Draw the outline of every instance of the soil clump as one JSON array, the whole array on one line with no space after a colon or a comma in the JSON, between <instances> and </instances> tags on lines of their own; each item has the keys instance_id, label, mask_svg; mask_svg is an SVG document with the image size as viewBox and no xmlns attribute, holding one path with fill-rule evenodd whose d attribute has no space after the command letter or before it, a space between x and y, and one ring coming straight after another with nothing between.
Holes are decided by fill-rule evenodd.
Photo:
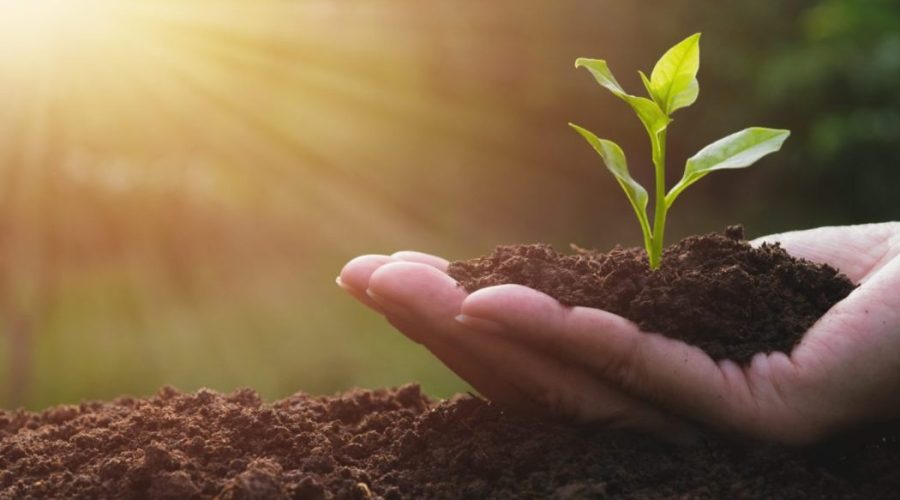
<instances>
[{"instance_id":1,"label":"soil clump","mask_svg":"<svg viewBox=\"0 0 900 500\"><path fill-rule=\"evenodd\" d=\"M686 238L666 248L660 269L650 271L644 249L617 247L606 253L573 247L575 254L563 254L544 244L498 246L489 255L451 264L447 272L470 292L500 284L520 284L548 294L567 306L585 306L607 310L634 321L643 331L660 333L700 347L713 358L747 362L758 352L790 352L806 331L829 309L852 292L854 284L834 268L791 257L778 244L753 247L744 239L742 226L731 226L724 232Z\"/></svg>"}]
</instances>

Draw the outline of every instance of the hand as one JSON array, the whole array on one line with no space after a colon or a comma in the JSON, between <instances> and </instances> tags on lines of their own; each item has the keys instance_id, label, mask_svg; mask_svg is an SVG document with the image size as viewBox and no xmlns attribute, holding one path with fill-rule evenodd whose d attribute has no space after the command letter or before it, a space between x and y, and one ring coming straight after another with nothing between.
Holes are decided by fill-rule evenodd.
<instances>
[{"instance_id":1,"label":"hand","mask_svg":"<svg viewBox=\"0 0 900 500\"><path fill-rule=\"evenodd\" d=\"M900 414L900 403L891 395L900 382L900 243L900 223L889 223L784 233L754 241L779 241L790 254L835 266L861 286L834 307L812 327L791 354L758 354L747 367L728 361L715 362L699 349L660 335L640 331L633 323L605 311L580 307L565 308L550 297L519 285L504 285L480 290L468 296L439 270L445 262L418 254L403 254L392 257L362 257L349 263L340 275L345 287L375 308L381 308L399 329L421 342L483 394L500 403L532 411L542 410L583 420L600 420L670 436L685 434L686 425L670 415L677 415L733 434L789 443L808 443L843 428L866 421L886 419ZM417 262L432 260L426 265L402 261L414 255ZM364 295L367 288L374 296L374 302Z\"/></svg>"},{"instance_id":2,"label":"hand","mask_svg":"<svg viewBox=\"0 0 900 500\"><path fill-rule=\"evenodd\" d=\"M441 258L415 252L399 252L392 255L368 255L355 258L344 267L337 281L339 285L365 305L385 315L390 323L412 340L422 344L447 366L487 398L508 409L532 415L565 417L583 422L595 422L614 427L650 430L674 442L692 441L697 433L687 424L630 395L597 377L591 371L537 349L520 339L491 331L491 325L472 318L459 318L460 312L469 294L445 273L448 262ZM631 325L627 320L599 311L615 324L625 328ZM555 300L547 298L557 307Z\"/></svg>"}]
</instances>

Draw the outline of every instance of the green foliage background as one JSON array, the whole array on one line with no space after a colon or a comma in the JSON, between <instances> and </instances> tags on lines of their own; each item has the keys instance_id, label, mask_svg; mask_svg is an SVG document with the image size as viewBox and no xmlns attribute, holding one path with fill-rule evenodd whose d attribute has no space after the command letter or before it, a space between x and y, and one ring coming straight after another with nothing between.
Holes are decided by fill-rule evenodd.
<instances>
[{"instance_id":1,"label":"green foliage background","mask_svg":"<svg viewBox=\"0 0 900 500\"><path fill-rule=\"evenodd\" d=\"M678 114L669 137L669 186L680 177L683 160L707 143L752 123L794 131L781 152L744 171L709 176L690 189L669 215L668 241L742 221L751 236L798 228L900 219L900 3L884 0L757 0L750 2L567 0L556 1L380 0L370 2L320 1L313 13L296 2L258 2L234 24L258 26L251 34L213 31L205 23L172 23L158 41L190 53L205 75L155 69L158 80L181 92L182 114L159 114L140 86L129 90L127 107L56 111L51 101L45 127L36 135L14 105L1 111L0 264L1 277L0 406L37 408L127 393L146 394L167 383L184 389L254 387L271 399L300 390L319 393L420 381L430 393L444 397L467 387L422 350L341 293L332 282L342 264L357 254L414 248L458 259L483 253L497 243L536 241L587 246L641 245L641 235L623 195L596 156L565 124L572 120L623 145L636 178L646 186L653 175L645 136L628 109L571 66L578 56L606 58L622 84L635 92L641 88L636 71L650 69L661 51L692 32L703 32L699 101ZM239 10L248 4L221 0L196 3L198 19L225 6ZM40 143L40 155L26 154L22 144ZM0 73L0 88L12 87L13 76ZM250 65L235 53L266 61ZM213 52L208 40L226 40Z\"/></svg>"}]
</instances>

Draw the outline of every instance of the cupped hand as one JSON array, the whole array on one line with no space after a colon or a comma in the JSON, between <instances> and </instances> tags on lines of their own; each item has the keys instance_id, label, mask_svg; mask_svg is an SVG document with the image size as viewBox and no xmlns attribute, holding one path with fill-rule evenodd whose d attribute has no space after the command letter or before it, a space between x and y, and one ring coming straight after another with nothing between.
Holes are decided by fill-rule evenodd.
<instances>
[{"instance_id":1,"label":"cupped hand","mask_svg":"<svg viewBox=\"0 0 900 500\"><path fill-rule=\"evenodd\" d=\"M561 417L587 423L598 423L612 427L647 430L658 434L673 442L687 442L698 436L691 426L595 376L592 372L564 359L551 356L521 339L493 330L492 322L460 317L464 302L471 296L445 273L448 262L441 258L416 252L399 252L392 255L366 255L353 259L342 270L337 283L362 303L385 316L392 325L412 340L421 344L453 371L488 399L510 410L537 416ZM624 327L631 324L618 316L607 315L609 320Z\"/></svg>"},{"instance_id":2,"label":"cupped hand","mask_svg":"<svg viewBox=\"0 0 900 500\"><path fill-rule=\"evenodd\" d=\"M406 251L392 256L365 256L352 260L342 271L339 283L358 299L384 314L397 328L427 348L486 397L514 409L558 415L585 421L598 421L653 432L675 440L691 434L686 421L694 421L736 435L795 444L808 443L848 426L900 416L900 402L892 394L900 384L900 223L824 228L769 236L753 242L779 242L792 255L835 266L860 286L825 314L790 353L757 354L745 367L730 361L714 361L698 348L657 334L640 331L632 322L605 311L581 307L564 307L548 295L517 285L494 286L469 295L444 273L446 260Z\"/></svg>"}]
</instances>

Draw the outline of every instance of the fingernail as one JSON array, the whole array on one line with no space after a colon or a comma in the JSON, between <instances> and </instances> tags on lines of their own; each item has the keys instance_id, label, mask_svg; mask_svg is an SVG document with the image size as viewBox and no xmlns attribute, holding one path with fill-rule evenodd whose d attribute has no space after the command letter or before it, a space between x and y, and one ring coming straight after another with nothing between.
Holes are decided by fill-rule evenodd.
<instances>
[{"instance_id":1,"label":"fingernail","mask_svg":"<svg viewBox=\"0 0 900 500\"><path fill-rule=\"evenodd\" d=\"M386 314L398 316L404 316L408 314L408 310L400 305L374 292L367 288L366 293L379 307L381 307Z\"/></svg>"},{"instance_id":2,"label":"fingernail","mask_svg":"<svg viewBox=\"0 0 900 500\"><path fill-rule=\"evenodd\" d=\"M463 314L455 316L455 320L465 326L472 329L488 333L498 333L505 330L504 326L494 321L475 317Z\"/></svg>"},{"instance_id":3,"label":"fingernail","mask_svg":"<svg viewBox=\"0 0 900 500\"><path fill-rule=\"evenodd\" d=\"M335 279L335 283L341 288L348 291L353 289L342 281L340 276L339 276Z\"/></svg>"}]
</instances>

